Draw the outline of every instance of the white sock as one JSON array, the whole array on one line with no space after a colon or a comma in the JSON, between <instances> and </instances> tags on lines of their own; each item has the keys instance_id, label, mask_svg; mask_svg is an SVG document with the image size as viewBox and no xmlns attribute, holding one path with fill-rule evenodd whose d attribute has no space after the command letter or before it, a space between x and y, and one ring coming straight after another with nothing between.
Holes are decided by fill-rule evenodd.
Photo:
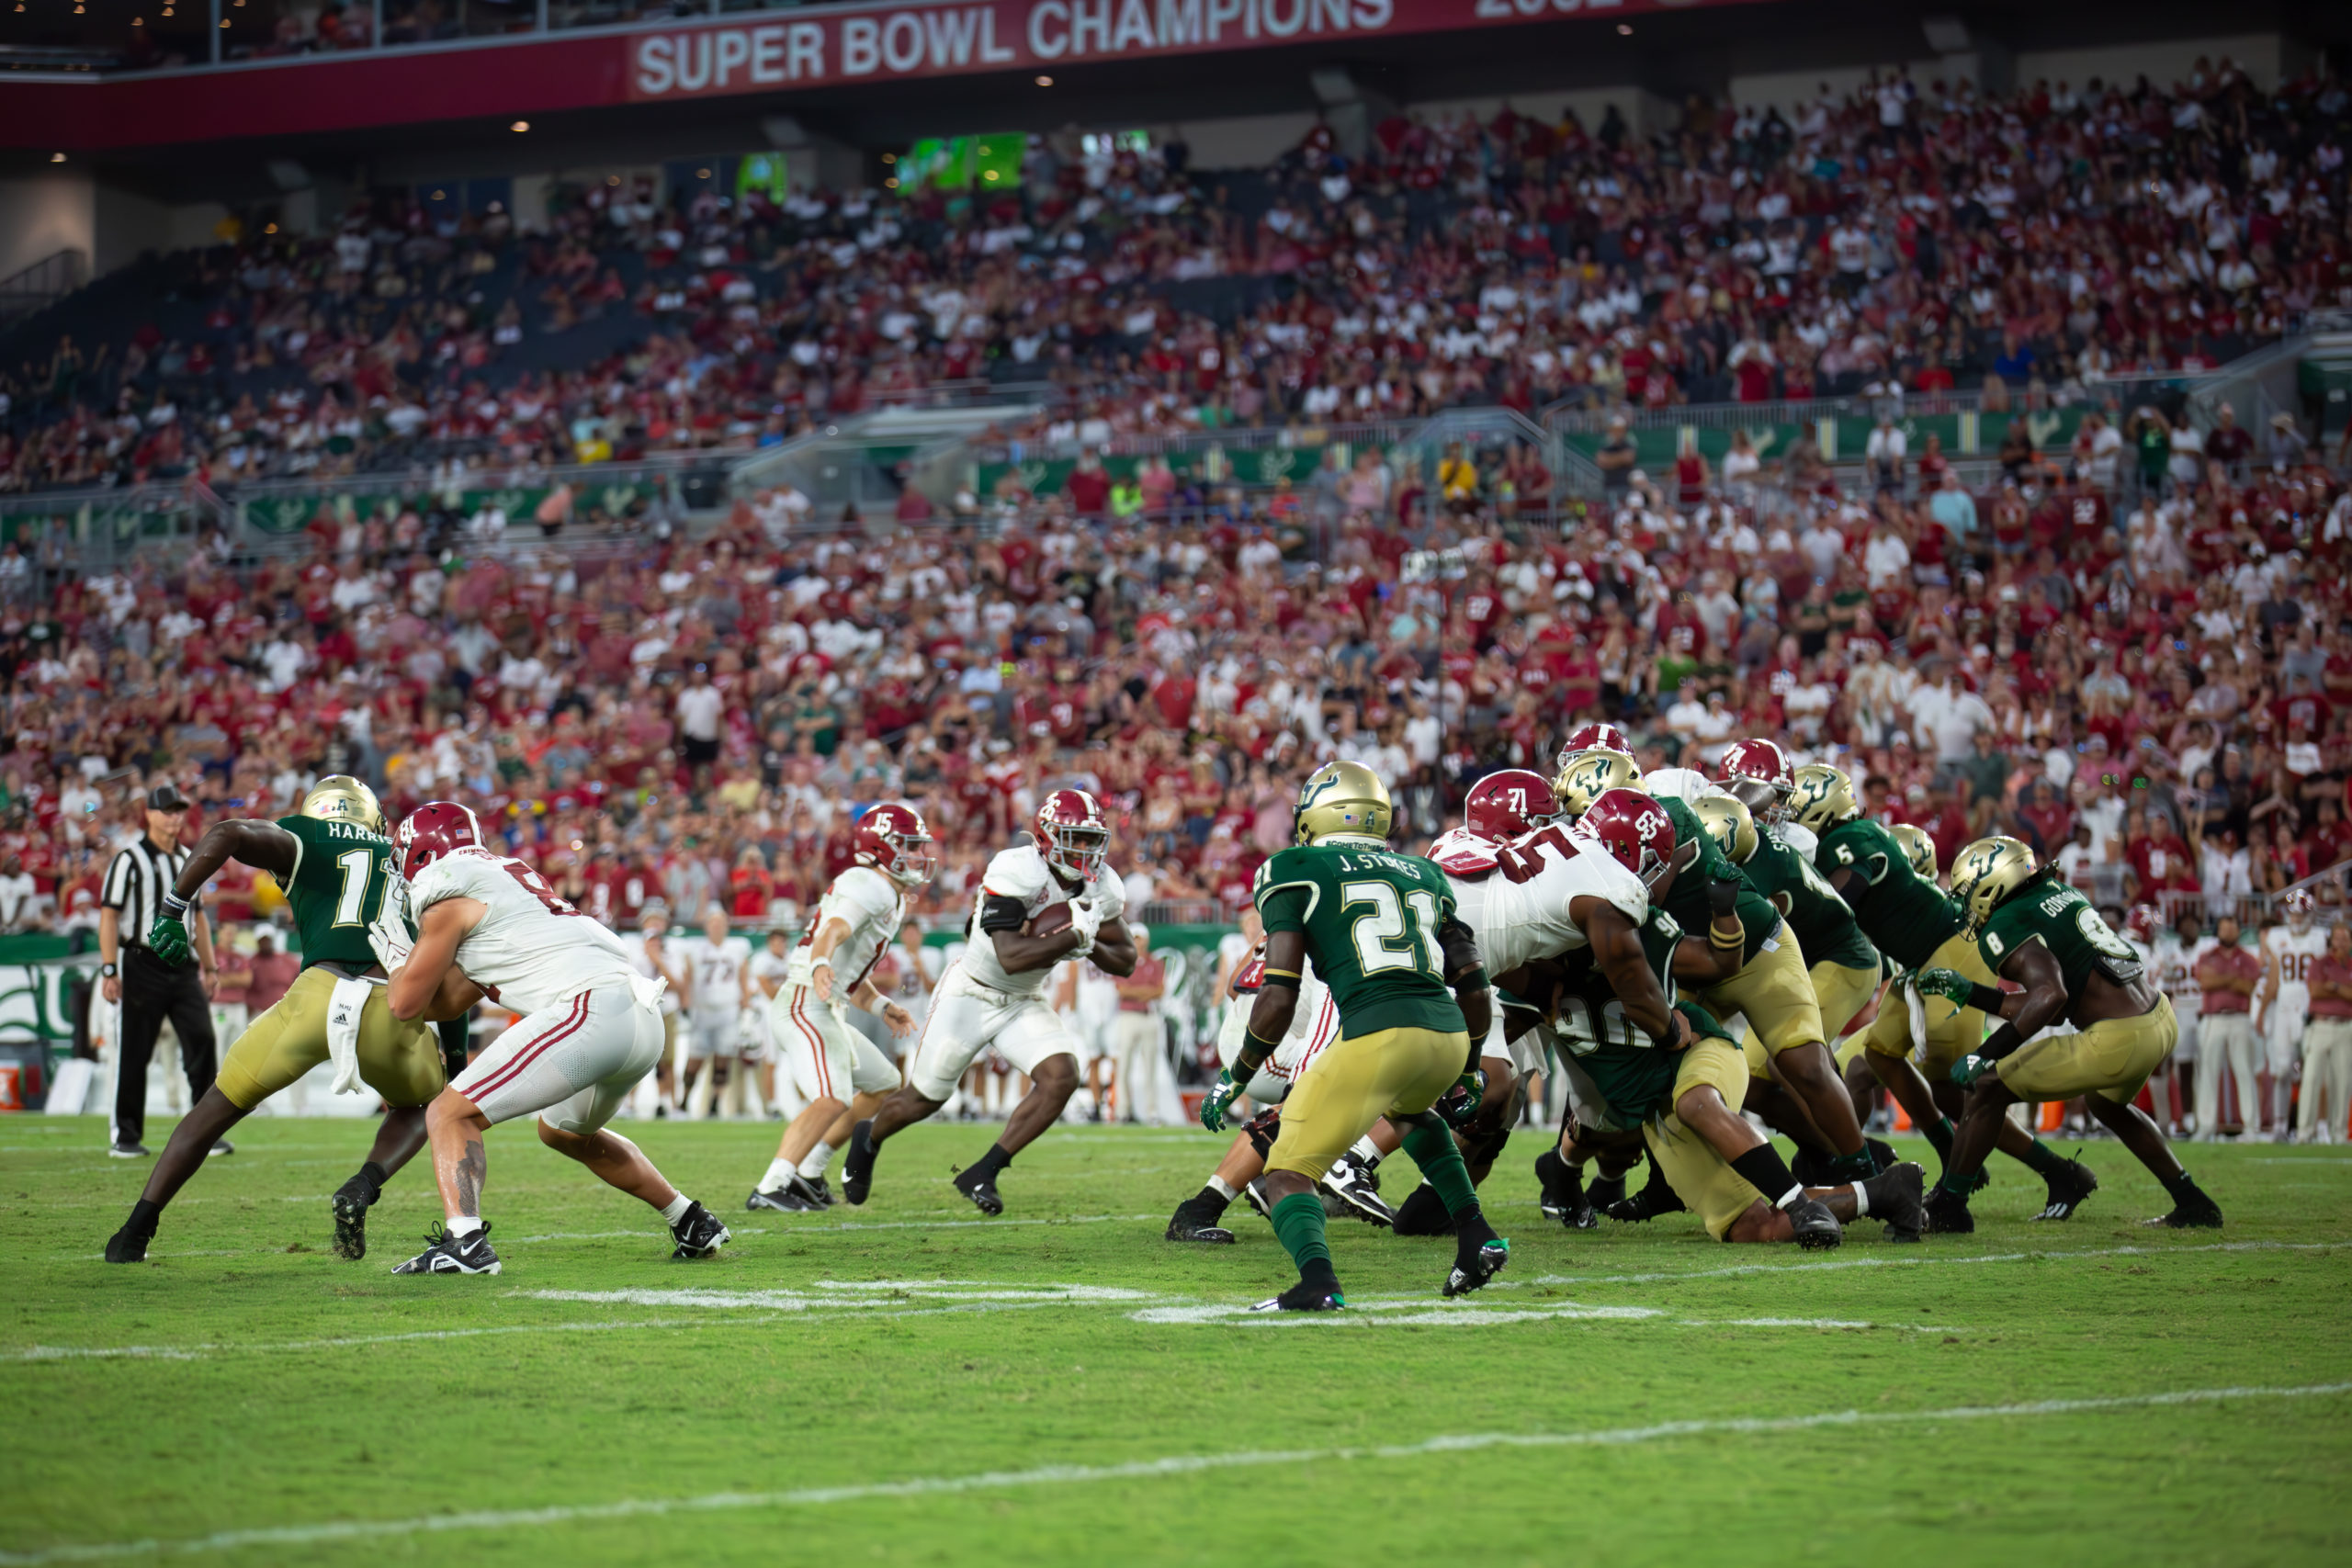
<instances>
[{"instance_id":1,"label":"white sock","mask_svg":"<svg viewBox=\"0 0 2352 1568\"><path fill-rule=\"evenodd\" d=\"M1802 1184L1792 1185L1790 1190L1773 1203L1776 1208L1786 1210L1805 1197L1805 1190Z\"/></svg>"},{"instance_id":2,"label":"white sock","mask_svg":"<svg viewBox=\"0 0 2352 1568\"><path fill-rule=\"evenodd\" d=\"M691 1206L693 1201L683 1193L675 1195L670 1204L663 1207L661 1212L665 1222L673 1226Z\"/></svg>"},{"instance_id":3,"label":"white sock","mask_svg":"<svg viewBox=\"0 0 2352 1568\"><path fill-rule=\"evenodd\" d=\"M759 1190L763 1191L775 1191L782 1189L797 1169L789 1160L779 1157L773 1160L759 1184Z\"/></svg>"},{"instance_id":4,"label":"white sock","mask_svg":"<svg viewBox=\"0 0 2352 1568\"><path fill-rule=\"evenodd\" d=\"M1213 1174L1206 1183L1208 1189L1215 1191L1229 1201L1238 1197L1238 1190L1220 1177Z\"/></svg>"},{"instance_id":5,"label":"white sock","mask_svg":"<svg viewBox=\"0 0 2352 1568\"><path fill-rule=\"evenodd\" d=\"M461 1238L472 1235L482 1228L482 1221L477 1216L459 1216L446 1220L446 1230L450 1235Z\"/></svg>"},{"instance_id":6,"label":"white sock","mask_svg":"<svg viewBox=\"0 0 2352 1568\"><path fill-rule=\"evenodd\" d=\"M1854 1194L1856 1202L1857 1219L1869 1214L1869 1200L1864 1184L1860 1182L1850 1183L1850 1189Z\"/></svg>"},{"instance_id":7,"label":"white sock","mask_svg":"<svg viewBox=\"0 0 2352 1568\"><path fill-rule=\"evenodd\" d=\"M1367 1134L1358 1139L1351 1147L1348 1153L1367 1169L1374 1168L1384 1156L1382 1152Z\"/></svg>"},{"instance_id":8,"label":"white sock","mask_svg":"<svg viewBox=\"0 0 2352 1568\"><path fill-rule=\"evenodd\" d=\"M798 1174L812 1180L825 1178L835 1151L831 1144L820 1139L800 1163L797 1168Z\"/></svg>"}]
</instances>

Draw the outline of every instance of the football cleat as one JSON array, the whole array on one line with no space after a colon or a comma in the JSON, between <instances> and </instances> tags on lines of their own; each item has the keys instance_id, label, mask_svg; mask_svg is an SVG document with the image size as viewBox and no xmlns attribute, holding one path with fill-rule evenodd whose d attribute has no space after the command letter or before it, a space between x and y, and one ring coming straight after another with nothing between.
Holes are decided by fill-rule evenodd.
<instances>
[{"instance_id":1,"label":"football cleat","mask_svg":"<svg viewBox=\"0 0 2352 1568\"><path fill-rule=\"evenodd\" d=\"M1188 1242L1213 1245L1234 1245L1236 1238L1233 1233L1214 1222L1222 1215L1208 1214L1196 1199L1188 1199L1178 1206L1166 1229L1165 1239L1174 1242Z\"/></svg>"},{"instance_id":2,"label":"football cleat","mask_svg":"<svg viewBox=\"0 0 2352 1568\"><path fill-rule=\"evenodd\" d=\"M234 1155L234 1145L225 1139L218 1139L207 1151L207 1158Z\"/></svg>"},{"instance_id":3,"label":"football cleat","mask_svg":"<svg viewBox=\"0 0 2352 1568\"><path fill-rule=\"evenodd\" d=\"M1660 1215L1684 1211L1688 1205L1672 1189L1654 1161L1651 1179L1640 1192L1609 1204L1603 1211L1609 1218L1624 1223L1643 1223Z\"/></svg>"},{"instance_id":4,"label":"football cleat","mask_svg":"<svg viewBox=\"0 0 2352 1568\"><path fill-rule=\"evenodd\" d=\"M811 1213L811 1206L787 1185L772 1190L754 1190L745 1200L745 1208L749 1211L766 1210L782 1213Z\"/></svg>"},{"instance_id":5,"label":"football cleat","mask_svg":"<svg viewBox=\"0 0 2352 1568\"><path fill-rule=\"evenodd\" d=\"M804 1196L810 1198L820 1209L833 1206L835 1200L829 1185L828 1179L822 1176L813 1179L799 1176L796 1172L796 1179L802 1184Z\"/></svg>"},{"instance_id":6,"label":"football cleat","mask_svg":"<svg viewBox=\"0 0 2352 1568\"><path fill-rule=\"evenodd\" d=\"M1973 1234L1976 1226L1966 1198L1939 1185L1926 1196L1922 1205L1928 1234Z\"/></svg>"},{"instance_id":7,"label":"football cleat","mask_svg":"<svg viewBox=\"0 0 2352 1568\"><path fill-rule=\"evenodd\" d=\"M693 1201L671 1229L675 1244L672 1257L673 1260L699 1259L716 1256L722 1246L731 1238L726 1225L697 1201Z\"/></svg>"},{"instance_id":8,"label":"football cleat","mask_svg":"<svg viewBox=\"0 0 2352 1568\"><path fill-rule=\"evenodd\" d=\"M2095 1174L2076 1158L2064 1161L2045 1176L2049 1198L2043 1210L2035 1216L2035 1220L2064 1221L2071 1217L2083 1201L2098 1190L2099 1185Z\"/></svg>"},{"instance_id":9,"label":"football cleat","mask_svg":"<svg viewBox=\"0 0 2352 1568\"><path fill-rule=\"evenodd\" d=\"M872 1120L867 1119L854 1125L848 1148L844 1154L842 1201L852 1206L864 1205L869 1194L874 1166L879 1147L871 1138Z\"/></svg>"},{"instance_id":10,"label":"football cleat","mask_svg":"<svg viewBox=\"0 0 2352 1568\"><path fill-rule=\"evenodd\" d=\"M1343 1294L1335 1289L1330 1290L1311 1286L1302 1280L1278 1296L1252 1306L1251 1312L1328 1312L1343 1310L1346 1304Z\"/></svg>"},{"instance_id":11,"label":"football cleat","mask_svg":"<svg viewBox=\"0 0 2352 1568\"><path fill-rule=\"evenodd\" d=\"M1544 1214L1571 1229L1592 1229L1598 1224L1597 1213L1585 1193L1580 1169L1561 1159L1555 1147L1540 1154L1533 1165L1540 1183L1539 1204Z\"/></svg>"},{"instance_id":12,"label":"football cleat","mask_svg":"<svg viewBox=\"0 0 2352 1568\"><path fill-rule=\"evenodd\" d=\"M2224 1223L2222 1214L2215 1201L2191 1180L2188 1198L2177 1200L2174 1209L2165 1214L2143 1221L2144 1226L2179 1229L2188 1228L2221 1228Z\"/></svg>"},{"instance_id":13,"label":"football cleat","mask_svg":"<svg viewBox=\"0 0 2352 1568\"><path fill-rule=\"evenodd\" d=\"M150 1157L150 1151L144 1145L118 1143L111 1145L108 1151L110 1157L121 1159L133 1159Z\"/></svg>"},{"instance_id":14,"label":"football cleat","mask_svg":"<svg viewBox=\"0 0 2352 1568\"><path fill-rule=\"evenodd\" d=\"M1402 1235L1433 1236L1455 1234L1455 1222L1432 1186L1425 1181L1413 1190L1396 1211L1390 1226L1395 1234Z\"/></svg>"},{"instance_id":15,"label":"football cleat","mask_svg":"<svg viewBox=\"0 0 2352 1568\"><path fill-rule=\"evenodd\" d=\"M344 1183L330 1199L334 1231L330 1251L337 1258L355 1261L364 1258L366 1252L366 1215L380 1192L361 1174L356 1173Z\"/></svg>"},{"instance_id":16,"label":"football cleat","mask_svg":"<svg viewBox=\"0 0 2352 1568\"><path fill-rule=\"evenodd\" d=\"M1838 1247L1844 1239L1842 1227L1825 1204L1815 1199L1804 1196L1789 1205L1785 1211L1792 1224L1794 1242L1804 1250L1825 1250Z\"/></svg>"},{"instance_id":17,"label":"football cleat","mask_svg":"<svg viewBox=\"0 0 2352 1568\"><path fill-rule=\"evenodd\" d=\"M441 1224L426 1235L426 1250L395 1266L391 1271L397 1275L432 1273L499 1274L503 1267L488 1242L489 1222L484 1222L479 1230L464 1237L456 1236Z\"/></svg>"},{"instance_id":18,"label":"football cleat","mask_svg":"<svg viewBox=\"0 0 2352 1568\"><path fill-rule=\"evenodd\" d=\"M110 1263L126 1264L145 1261L148 1245L153 1239L153 1233L139 1233L127 1224L108 1239L105 1252L105 1260Z\"/></svg>"},{"instance_id":19,"label":"football cleat","mask_svg":"<svg viewBox=\"0 0 2352 1568\"><path fill-rule=\"evenodd\" d=\"M1262 1218L1271 1222L1272 1206L1266 1194L1263 1186L1263 1177L1244 1184L1241 1194L1251 1209Z\"/></svg>"},{"instance_id":20,"label":"football cleat","mask_svg":"<svg viewBox=\"0 0 2352 1568\"><path fill-rule=\"evenodd\" d=\"M1328 1169L1319 1185L1327 1197L1336 1200L1346 1214L1376 1225L1386 1226L1394 1224L1397 1213L1378 1196L1377 1173L1350 1155L1343 1155Z\"/></svg>"},{"instance_id":21,"label":"football cleat","mask_svg":"<svg viewBox=\"0 0 2352 1568\"><path fill-rule=\"evenodd\" d=\"M995 1183L993 1174L974 1170L966 1170L952 1177L952 1184L984 1214L993 1217L1003 1213L1003 1203Z\"/></svg>"},{"instance_id":22,"label":"football cleat","mask_svg":"<svg viewBox=\"0 0 2352 1568\"><path fill-rule=\"evenodd\" d=\"M1893 1166L1862 1184L1870 1201L1870 1216L1885 1222L1884 1240L1898 1244L1918 1242L1925 1227L1924 1193L1924 1168L1917 1163L1905 1162Z\"/></svg>"},{"instance_id":23,"label":"football cleat","mask_svg":"<svg viewBox=\"0 0 2352 1568\"><path fill-rule=\"evenodd\" d=\"M1885 1140L1865 1137L1865 1147L1871 1156L1876 1172L1883 1172L1903 1162L1892 1145Z\"/></svg>"},{"instance_id":24,"label":"football cleat","mask_svg":"<svg viewBox=\"0 0 2352 1568\"><path fill-rule=\"evenodd\" d=\"M1505 1268L1509 1261L1509 1243L1506 1238L1495 1237L1481 1243L1473 1249L1466 1247L1460 1253L1442 1287L1442 1294L1448 1298L1457 1297L1480 1289Z\"/></svg>"}]
</instances>

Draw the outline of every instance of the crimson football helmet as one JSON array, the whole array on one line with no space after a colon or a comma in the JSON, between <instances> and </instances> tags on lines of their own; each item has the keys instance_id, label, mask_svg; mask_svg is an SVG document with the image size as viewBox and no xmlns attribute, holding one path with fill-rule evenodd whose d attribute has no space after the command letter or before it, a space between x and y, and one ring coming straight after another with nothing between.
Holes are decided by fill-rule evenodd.
<instances>
[{"instance_id":1,"label":"crimson football helmet","mask_svg":"<svg viewBox=\"0 0 2352 1568\"><path fill-rule=\"evenodd\" d=\"M2150 945L2161 922L2160 912L2154 906L2143 903L2132 906L2126 916L2123 933L2128 939L2144 945Z\"/></svg>"},{"instance_id":2,"label":"crimson football helmet","mask_svg":"<svg viewBox=\"0 0 2352 1568\"><path fill-rule=\"evenodd\" d=\"M2308 888L2297 887L2290 890L2283 896L2280 906L2290 929L2299 934L2310 927L2317 903Z\"/></svg>"},{"instance_id":3,"label":"crimson football helmet","mask_svg":"<svg viewBox=\"0 0 2352 1568\"><path fill-rule=\"evenodd\" d=\"M474 811L457 802L437 799L420 806L398 825L392 838L402 876L413 880L425 866L455 850L484 843L479 822Z\"/></svg>"},{"instance_id":4,"label":"crimson football helmet","mask_svg":"<svg viewBox=\"0 0 2352 1568\"><path fill-rule=\"evenodd\" d=\"M1564 768L1574 755L1589 750L1600 749L1631 754L1633 748L1629 736L1620 727L1605 722L1590 722L1578 727L1568 734L1555 761L1555 768Z\"/></svg>"},{"instance_id":5,"label":"crimson football helmet","mask_svg":"<svg viewBox=\"0 0 2352 1568\"><path fill-rule=\"evenodd\" d=\"M1479 780L1469 791L1464 807L1465 826L1471 832L1492 842L1503 842L1558 820L1561 816L1550 784L1539 774L1524 769L1509 769L1491 773Z\"/></svg>"},{"instance_id":6,"label":"crimson football helmet","mask_svg":"<svg viewBox=\"0 0 2352 1568\"><path fill-rule=\"evenodd\" d=\"M1033 835L1049 867L1058 874L1082 882L1092 880L1103 866L1111 836L1101 804L1091 793L1075 789L1059 789L1049 794L1039 807L1033 824Z\"/></svg>"},{"instance_id":7,"label":"crimson football helmet","mask_svg":"<svg viewBox=\"0 0 2352 1568\"><path fill-rule=\"evenodd\" d=\"M854 862L876 870L907 887L927 885L936 872L936 861L930 849L933 840L917 809L905 804L888 803L874 806L857 820L854 843Z\"/></svg>"},{"instance_id":8,"label":"crimson football helmet","mask_svg":"<svg viewBox=\"0 0 2352 1568\"><path fill-rule=\"evenodd\" d=\"M1634 789L1616 788L1601 794L1577 821L1574 831L1595 843L1642 880L1645 886L1654 888L1672 865L1676 845L1674 827L1663 806L1654 797Z\"/></svg>"},{"instance_id":9,"label":"crimson football helmet","mask_svg":"<svg viewBox=\"0 0 2352 1568\"><path fill-rule=\"evenodd\" d=\"M1714 781L1744 804L1758 820L1783 820L1794 786L1793 773L1783 748L1770 739L1752 739L1736 741L1726 749L1715 770Z\"/></svg>"}]
</instances>

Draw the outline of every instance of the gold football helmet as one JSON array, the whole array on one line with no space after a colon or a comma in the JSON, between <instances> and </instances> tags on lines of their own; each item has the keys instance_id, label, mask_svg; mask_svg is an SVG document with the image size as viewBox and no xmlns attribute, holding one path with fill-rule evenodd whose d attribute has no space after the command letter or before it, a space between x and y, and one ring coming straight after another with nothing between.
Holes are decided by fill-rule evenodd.
<instances>
[{"instance_id":1,"label":"gold football helmet","mask_svg":"<svg viewBox=\"0 0 2352 1568\"><path fill-rule=\"evenodd\" d=\"M1600 795L1614 788L1630 788L1645 793L1638 766L1629 754L1603 749L1592 749L1575 755L1565 764L1552 784L1561 810L1571 818L1581 818Z\"/></svg>"},{"instance_id":2,"label":"gold football helmet","mask_svg":"<svg viewBox=\"0 0 2352 1568\"><path fill-rule=\"evenodd\" d=\"M1905 852L1905 857L1917 875L1932 885L1939 875L1938 853L1934 840L1925 829L1914 824L1894 824L1889 830Z\"/></svg>"},{"instance_id":3,"label":"gold football helmet","mask_svg":"<svg viewBox=\"0 0 2352 1568\"><path fill-rule=\"evenodd\" d=\"M379 799L365 783L348 774L323 776L304 798L299 815L320 819L348 822L379 836L386 830Z\"/></svg>"},{"instance_id":4,"label":"gold football helmet","mask_svg":"<svg viewBox=\"0 0 2352 1568\"><path fill-rule=\"evenodd\" d=\"M1787 811L1790 819L1817 834L1860 816L1862 811L1850 777L1840 769L1824 764L1812 764L1796 769Z\"/></svg>"},{"instance_id":5,"label":"gold football helmet","mask_svg":"<svg viewBox=\"0 0 2352 1568\"><path fill-rule=\"evenodd\" d=\"M1979 932L1993 911L2035 876L2041 867L2030 847L2017 839L1995 836L1977 840L1962 849L1951 867L1951 896L1961 908L1968 933Z\"/></svg>"},{"instance_id":6,"label":"gold football helmet","mask_svg":"<svg viewBox=\"0 0 2352 1568\"><path fill-rule=\"evenodd\" d=\"M1713 795L1689 801L1690 807L1716 845L1736 863L1745 864L1758 848L1759 840L1751 811L1742 801L1727 795Z\"/></svg>"},{"instance_id":7,"label":"gold football helmet","mask_svg":"<svg viewBox=\"0 0 2352 1568\"><path fill-rule=\"evenodd\" d=\"M1393 827L1394 810L1387 786L1368 768L1355 761L1340 761L1325 764L1312 774L1302 787L1295 810L1295 843L1306 846L1335 836L1363 837L1385 840Z\"/></svg>"}]
</instances>

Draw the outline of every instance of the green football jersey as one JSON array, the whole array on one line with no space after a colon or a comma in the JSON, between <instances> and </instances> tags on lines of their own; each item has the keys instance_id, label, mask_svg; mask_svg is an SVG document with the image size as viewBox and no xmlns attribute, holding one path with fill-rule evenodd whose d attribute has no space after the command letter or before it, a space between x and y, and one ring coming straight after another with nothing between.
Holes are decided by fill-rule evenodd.
<instances>
[{"instance_id":1,"label":"green football jersey","mask_svg":"<svg viewBox=\"0 0 2352 1568\"><path fill-rule=\"evenodd\" d=\"M1839 871L1851 867L1860 872L1860 881L1850 886L1846 896L1861 931L1879 951L1911 971L1926 966L1937 948L1961 931L1962 922L1952 904L1933 884L1917 875L1901 846L1883 824L1865 818L1858 818L1831 828L1821 835L1815 864L1825 879L1834 882Z\"/></svg>"},{"instance_id":2,"label":"green football jersey","mask_svg":"<svg viewBox=\"0 0 2352 1568\"><path fill-rule=\"evenodd\" d=\"M1717 875L1738 877L1742 885L1736 910L1744 927L1743 965L1756 957L1781 923L1781 912L1736 865L1724 855L1694 811L1682 800L1669 796L1659 799L1675 829L1678 856L1682 843L1696 842L1700 847L1699 859L1677 875L1660 905L1685 931L1703 931L1713 919L1707 893L1709 882Z\"/></svg>"},{"instance_id":3,"label":"green football jersey","mask_svg":"<svg viewBox=\"0 0 2352 1568\"><path fill-rule=\"evenodd\" d=\"M1438 929L1454 909L1450 886L1436 863L1367 842L1295 847L1279 852L1259 867L1252 896L1268 932L1302 931L1315 974L1329 987L1339 1012L1341 1036L1351 1038L1391 1028L1419 1027L1454 1033L1465 1031L1465 1021L1444 979Z\"/></svg>"},{"instance_id":4,"label":"green football jersey","mask_svg":"<svg viewBox=\"0 0 2352 1568\"><path fill-rule=\"evenodd\" d=\"M2141 972L2141 960L2128 942L2109 927L2082 892L2053 878L2020 889L1993 911L1976 939L1984 962L1997 975L2003 962L2030 942L2041 941L2059 962L2070 999L2079 999L2086 981L2095 967L2120 971L2124 977Z\"/></svg>"},{"instance_id":5,"label":"green football jersey","mask_svg":"<svg viewBox=\"0 0 2352 1568\"><path fill-rule=\"evenodd\" d=\"M368 938L368 927L378 918L397 871L390 840L350 823L295 816L279 819L277 825L296 838L298 860L285 890L300 940L304 967L327 960L360 971L379 963Z\"/></svg>"},{"instance_id":6,"label":"green football jersey","mask_svg":"<svg viewBox=\"0 0 2352 1568\"><path fill-rule=\"evenodd\" d=\"M1608 1102L1608 1122L1614 1130L1628 1131L1667 1112L1683 1052L1657 1045L1627 1018L1607 976L1593 964L1588 948L1569 959L1571 973L1560 989L1555 1030L1563 1049L1571 1055ZM1670 1004L1691 1021L1695 1035L1729 1035L1705 1009L1679 998L1671 969L1673 957L1686 932L1668 912L1654 908L1639 931L1645 955Z\"/></svg>"},{"instance_id":7,"label":"green football jersey","mask_svg":"<svg viewBox=\"0 0 2352 1568\"><path fill-rule=\"evenodd\" d=\"M1758 848L1741 867L1753 885L1779 909L1800 943L1808 964L1827 962L1852 968L1878 968L1881 955L1860 929L1852 909L1802 853L1781 839L1770 825L1758 828Z\"/></svg>"}]
</instances>

